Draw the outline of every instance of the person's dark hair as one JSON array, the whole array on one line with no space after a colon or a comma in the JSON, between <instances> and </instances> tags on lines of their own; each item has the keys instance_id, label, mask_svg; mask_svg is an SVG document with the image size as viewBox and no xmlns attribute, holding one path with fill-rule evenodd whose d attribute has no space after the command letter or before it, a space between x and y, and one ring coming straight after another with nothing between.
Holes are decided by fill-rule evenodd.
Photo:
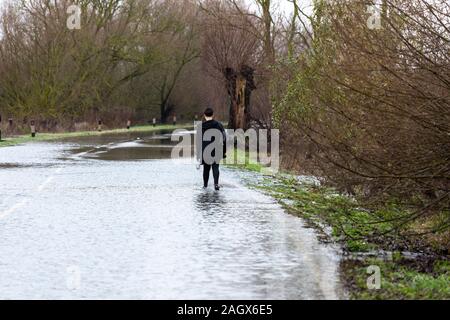
<instances>
[{"instance_id":1,"label":"person's dark hair","mask_svg":"<svg viewBox=\"0 0 450 320\"><path fill-rule=\"evenodd\" d=\"M205 116L208 117L213 117L214 113L213 109L211 108L207 108L204 113Z\"/></svg>"}]
</instances>

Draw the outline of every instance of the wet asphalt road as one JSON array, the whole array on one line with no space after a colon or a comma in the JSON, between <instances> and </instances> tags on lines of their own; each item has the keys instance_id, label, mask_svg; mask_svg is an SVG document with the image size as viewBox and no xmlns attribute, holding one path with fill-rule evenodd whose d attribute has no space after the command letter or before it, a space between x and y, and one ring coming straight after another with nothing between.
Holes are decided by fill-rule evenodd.
<instances>
[{"instance_id":1,"label":"wet asphalt road","mask_svg":"<svg viewBox=\"0 0 450 320\"><path fill-rule=\"evenodd\" d=\"M306 228L302 220L286 214L274 200L245 186L244 180L253 179L252 174L224 168L221 177L223 188L220 192L202 189L201 174L190 161L173 161L169 159L172 146L169 135L149 133L139 135L106 136L51 143L36 143L0 149L0 298L5 299L334 299L342 297L338 273L339 257L336 248L319 243L313 230Z\"/></svg>"}]
</instances>

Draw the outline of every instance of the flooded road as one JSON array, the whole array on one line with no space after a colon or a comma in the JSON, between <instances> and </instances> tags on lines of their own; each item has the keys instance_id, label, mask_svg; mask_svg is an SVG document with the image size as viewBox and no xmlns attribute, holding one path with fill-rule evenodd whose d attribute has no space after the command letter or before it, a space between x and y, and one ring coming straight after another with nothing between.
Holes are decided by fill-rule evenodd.
<instances>
[{"instance_id":1,"label":"flooded road","mask_svg":"<svg viewBox=\"0 0 450 320\"><path fill-rule=\"evenodd\" d=\"M220 192L202 189L201 174L190 161L174 161L169 159L172 146L169 135L163 133L138 135L106 136L53 143L38 143L0 149L0 298L5 299L322 299L341 299L338 270L339 256L335 248L319 243L313 230L307 228L301 220L287 214L273 199L247 187L244 181L253 175L230 169L222 169Z\"/></svg>"}]
</instances>

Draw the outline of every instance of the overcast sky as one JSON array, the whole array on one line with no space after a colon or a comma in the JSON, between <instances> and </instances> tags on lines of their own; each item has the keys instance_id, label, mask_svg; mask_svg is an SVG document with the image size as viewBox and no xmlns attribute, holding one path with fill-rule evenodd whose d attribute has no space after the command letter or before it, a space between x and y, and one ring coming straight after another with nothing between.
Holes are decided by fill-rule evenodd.
<instances>
[{"instance_id":1,"label":"overcast sky","mask_svg":"<svg viewBox=\"0 0 450 320\"><path fill-rule=\"evenodd\" d=\"M293 12L293 4L287 0L273 0L273 8L280 11L285 13L290 14ZM302 9L306 9L305 12L310 12L312 0L301 0L303 1L299 1ZM255 3L255 0L245 0L249 3Z\"/></svg>"}]
</instances>

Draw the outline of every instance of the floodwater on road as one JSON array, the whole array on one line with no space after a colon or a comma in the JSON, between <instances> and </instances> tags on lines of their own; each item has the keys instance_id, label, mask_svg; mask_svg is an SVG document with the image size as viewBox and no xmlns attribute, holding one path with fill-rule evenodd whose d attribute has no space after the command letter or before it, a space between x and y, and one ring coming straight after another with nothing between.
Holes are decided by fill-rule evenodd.
<instances>
[{"instance_id":1,"label":"floodwater on road","mask_svg":"<svg viewBox=\"0 0 450 320\"><path fill-rule=\"evenodd\" d=\"M221 172L222 191L202 190L201 174L190 161L169 159L173 145L167 132L82 138L50 143L35 143L0 149L0 298L5 299L336 299L343 298L338 270L340 259L338 248L320 243L314 231L306 227L302 220L288 214L271 198L246 186L245 181L253 174L225 168Z\"/></svg>"}]
</instances>

